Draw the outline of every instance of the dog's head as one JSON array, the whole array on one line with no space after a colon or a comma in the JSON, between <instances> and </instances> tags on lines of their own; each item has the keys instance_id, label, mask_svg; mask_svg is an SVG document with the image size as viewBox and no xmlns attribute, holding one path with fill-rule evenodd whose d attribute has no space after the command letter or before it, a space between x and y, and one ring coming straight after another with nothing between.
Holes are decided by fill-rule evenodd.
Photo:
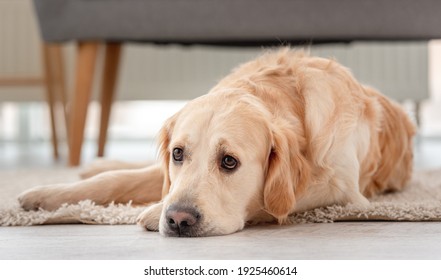
<instances>
[{"instance_id":1,"label":"dog's head","mask_svg":"<svg viewBox=\"0 0 441 280\"><path fill-rule=\"evenodd\" d=\"M272 216L281 223L294 208L296 199L296 190L301 189L309 175L307 164L300 152L295 133L288 124L275 123L275 119L260 101L250 94L232 93L219 95L207 95L194 100L167 121L160 133L160 155L164 168L163 206L159 228L161 233L168 236L203 236L227 234L241 230L247 222L253 220L262 215Z\"/></svg>"}]
</instances>

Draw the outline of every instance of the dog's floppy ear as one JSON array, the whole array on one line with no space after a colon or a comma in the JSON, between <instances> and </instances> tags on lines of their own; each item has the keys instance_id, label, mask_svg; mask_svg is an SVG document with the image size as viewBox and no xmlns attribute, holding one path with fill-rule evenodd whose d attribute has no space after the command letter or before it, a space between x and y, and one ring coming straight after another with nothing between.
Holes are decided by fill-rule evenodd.
<instances>
[{"instance_id":1,"label":"dog's floppy ear","mask_svg":"<svg viewBox=\"0 0 441 280\"><path fill-rule=\"evenodd\" d=\"M278 219L279 223L283 223L294 208L296 203L296 193L303 190L306 186L309 180L310 174L310 167L306 159L301 153L295 132L291 127L285 127L275 126L272 131L272 136L273 140L272 149L268 161L268 165L264 189L264 206L266 211Z\"/></svg>"},{"instance_id":2,"label":"dog's floppy ear","mask_svg":"<svg viewBox=\"0 0 441 280\"><path fill-rule=\"evenodd\" d=\"M163 185L162 190L162 199L168 194L170 187L169 165L170 159L170 146L169 148L171 137L174 127L178 114L178 113L168 119L164 124L159 133L158 139L159 149L159 155L162 166L164 177Z\"/></svg>"}]
</instances>

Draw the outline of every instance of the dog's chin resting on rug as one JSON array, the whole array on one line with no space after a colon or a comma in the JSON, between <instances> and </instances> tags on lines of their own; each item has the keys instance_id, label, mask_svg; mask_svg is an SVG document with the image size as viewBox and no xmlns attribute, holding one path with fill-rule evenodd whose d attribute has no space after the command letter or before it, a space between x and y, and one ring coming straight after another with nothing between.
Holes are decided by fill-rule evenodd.
<instances>
[{"instance_id":1,"label":"dog's chin resting on rug","mask_svg":"<svg viewBox=\"0 0 441 280\"><path fill-rule=\"evenodd\" d=\"M348 70L335 61L310 56L306 53L285 48L268 52L257 58L236 68L205 95L191 101L181 110L167 120L159 134L160 162L147 167L131 169L136 166L116 164L110 167L95 166L85 174L90 178L74 183L37 187L22 194L19 198L20 205L27 210L41 209L54 210L66 203L71 204L88 199L99 205L130 202L134 205L150 205L138 216L138 223L148 230L157 230L165 236L204 236L228 234L241 230L245 224L263 221L275 221L281 224L290 222L289 215L323 206L352 204L358 207L369 207L368 198L387 192L400 190L409 182L412 171L412 138L415 132L414 126L400 106L373 89L359 84Z\"/></svg>"}]
</instances>

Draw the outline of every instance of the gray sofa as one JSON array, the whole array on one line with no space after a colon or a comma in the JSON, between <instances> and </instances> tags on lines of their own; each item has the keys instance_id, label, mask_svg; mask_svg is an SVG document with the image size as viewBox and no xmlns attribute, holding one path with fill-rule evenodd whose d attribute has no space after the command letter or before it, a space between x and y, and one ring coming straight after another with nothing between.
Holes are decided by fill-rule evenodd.
<instances>
[{"instance_id":1,"label":"gray sofa","mask_svg":"<svg viewBox=\"0 0 441 280\"><path fill-rule=\"evenodd\" d=\"M425 40L441 37L441 2L436 0L250 0L34 0L43 38L47 41L54 42L73 40L137 41L164 43L205 44L278 44L282 42L300 43L345 42L356 40Z\"/></svg>"},{"instance_id":2,"label":"gray sofa","mask_svg":"<svg viewBox=\"0 0 441 280\"><path fill-rule=\"evenodd\" d=\"M118 69L121 44L128 41L151 43L203 44L222 45L253 45L308 44L332 42L350 42L356 40L427 40L441 37L441 1L430 0L262 0L34 0L42 37L47 43L78 42L77 68L69 118L69 165L79 165L84 129L99 44L103 43L107 46L106 50L102 89L102 112L98 156L103 155L110 112Z\"/></svg>"}]
</instances>

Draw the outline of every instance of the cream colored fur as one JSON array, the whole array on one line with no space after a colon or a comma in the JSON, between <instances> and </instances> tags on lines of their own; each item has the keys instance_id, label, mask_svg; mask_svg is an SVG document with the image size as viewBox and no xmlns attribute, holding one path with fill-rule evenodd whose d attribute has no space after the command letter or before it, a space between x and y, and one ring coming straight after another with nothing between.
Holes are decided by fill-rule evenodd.
<instances>
[{"instance_id":1,"label":"cream colored fur","mask_svg":"<svg viewBox=\"0 0 441 280\"><path fill-rule=\"evenodd\" d=\"M132 201L136 204L158 203L148 207L137 219L140 224L150 230L158 230L168 236L165 213L172 203L184 203L198 209L203 217L194 236L229 234L242 229L246 223L275 220L283 224L291 213L334 204L369 205L367 197L388 191L400 190L409 181L412 170L412 138L415 128L400 107L373 89L363 86L356 81L347 69L334 61L310 56L302 52L286 49L269 52L250 62L240 66L216 85L209 93L190 102L166 122L160 133L160 163L143 169L108 171L75 184L39 187L22 194L19 199L24 209L55 209L65 202L72 203L89 198L99 204ZM226 154L238 160L238 166L233 172L226 172L219 163ZM184 160L180 163L175 162L171 155L176 147L184 149Z\"/></svg>"}]
</instances>

